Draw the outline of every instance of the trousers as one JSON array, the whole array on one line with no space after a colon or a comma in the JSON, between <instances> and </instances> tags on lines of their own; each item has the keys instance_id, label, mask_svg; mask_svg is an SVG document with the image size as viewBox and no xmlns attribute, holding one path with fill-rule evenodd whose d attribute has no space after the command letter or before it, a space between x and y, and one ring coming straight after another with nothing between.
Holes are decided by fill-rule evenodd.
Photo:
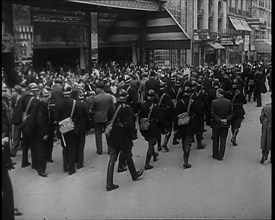
<instances>
[{"instance_id":1,"label":"trousers","mask_svg":"<svg viewBox=\"0 0 275 220\"><path fill-rule=\"evenodd\" d=\"M228 127L221 127L217 128L212 128L212 132L213 148L213 157L220 158L218 159L223 159L225 153L226 141L228 133Z\"/></svg>"}]
</instances>

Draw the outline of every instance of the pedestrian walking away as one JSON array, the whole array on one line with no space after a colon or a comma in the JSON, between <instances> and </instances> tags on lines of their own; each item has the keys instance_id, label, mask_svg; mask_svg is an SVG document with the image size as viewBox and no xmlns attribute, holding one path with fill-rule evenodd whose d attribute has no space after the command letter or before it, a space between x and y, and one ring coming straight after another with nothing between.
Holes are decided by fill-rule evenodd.
<instances>
[{"instance_id":1,"label":"pedestrian walking away","mask_svg":"<svg viewBox=\"0 0 275 220\"><path fill-rule=\"evenodd\" d=\"M212 156L214 159L223 160L224 155L225 153L226 141L230 124L230 122L233 116L233 109L231 101L225 98L224 97L224 93L225 93L223 89L219 88L218 90L217 88L216 95L217 99L214 99L211 104L211 119L212 117L211 124L212 130L213 150L213 154Z\"/></svg>"},{"instance_id":2,"label":"pedestrian walking away","mask_svg":"<svg viewBox=\"0 0 275 220\"><path fill-rule=\"evenodd\" d=\"M262 107L260 118L260 122L262 126L261 135L261 141L262 157L260 163L263 164L268 158L269 152L271 151L272 135L272 105L273 104L269 103ZM271 156L270 158L270 163L271 161Z\"/></svg>"}]
</instances>

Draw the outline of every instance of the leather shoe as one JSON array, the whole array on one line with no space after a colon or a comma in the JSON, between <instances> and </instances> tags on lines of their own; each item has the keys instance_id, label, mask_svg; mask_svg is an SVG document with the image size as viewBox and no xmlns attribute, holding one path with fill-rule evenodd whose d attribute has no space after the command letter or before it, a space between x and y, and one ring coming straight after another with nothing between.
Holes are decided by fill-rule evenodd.
<instances>
[{"instance_id":1,"label":"leather shoe","mask_svg":"<svg viewBox=\"0 0 275 220\"><path fill-rule=\"evenodd\" d=\"M38 175L42 177L47 177L49 175L47 173L43 172L38 172Z\"/></svg>"},{"instance_id":2,"label":"leather shoe","mask_svg":"<svg viewBox=\"0 0 275 220\"><path fill-rule=\"evenodd\" d=\"M135 181L142 175L144 170L142 169L141 169L137 171L136 174L136 176L132 179Z\"/></svg>"},{"instance_id":3,"label":"leather shoe","mask_svg":"<svg viewBox=\"0 0 275 220\"><path fill-rule=\"evenodd\" d=\"M77 164L77 169L80 169L84 167L84 165L82 164Z\"/></svg>"},{"instance_id":4,"label":"leather shoe","mask_svg":"<svg viewBox=\"0 0 275 220\"><path fill-rule=\"evenodd\" d=\"M22 211L21 213L17 208L14 208L14 215L17 216L21 216L22 215Z\"/></svg>"},{"instance_id":5,"label":"leather shoe","mask_svg":"<svg viewBox=\"0 0 275 220\"><path fill-rule=\"evenodd\" d=\"M114 185L108 186L107 185L106 190L109 191L119 188L119 185L118 185L112 184Z\"/></svg>"},{"instance_id":6,"label":"leather shoe","mask_svg":"<svg viewBox=\"0 0 275 220\"><path fill-rule=\"evenodd\" d=\"M161 145L160 147L159 145L157 148L158 151L161 151L162 149Z\"/></svg>"},{"instance_id":7,"label":"leather shoe","mask_svg":"<svg viewBox=\"0 0 275 220\"><path fill-rule=\"evenodd\" d=\"M76 170L72 170L74 171L69 171L69 175L74 175L72 174L76 173Z\"/></svg>"},{"instance_id":8,"label":"leather shoe","mask_svg":"<svg viewBox=\"0 0 275 220\"><path fill-rule=\"evenodd\" d=\"M169 152L169 150L167 146L163 145L162 148L167 152Z\"/></svg>"},{"instance_id":9,"label":"leather shoe","mask_svg":"<svg viewBox=\"0 0 275 220\"><path fill-rule=\"evenodd\" d=\"M153 168L153 165L145 165L144 170L148 170Z\"/></svg>"},{"instance_id":10,"label":"leather shoe","mask_svg":"<svg viewBox=\"0 0 275 220\"><path fill-rule=\"evenodd\" d=\"M261 164L265 164L264 163L266 159L263 157L262 158L260 162Z\"/></svg>"},{"instance_id":11,"label":"leather shoe","mask_svg":"<svg viewBox=\"0 0 275 220\"><path fill-rule=\"evenodd\" d=\"M21 167L23 168L28 166L32 163L27 162L26 164L22 164Z\"/></svg>"},{"instance_id":12,"label":"leather shoe","mask_svg":"<svg viewBox=\"0 0 275 220\"><path fill-rule=\"evenodd\" d=\"M180 143L176 140L173 140L173 145L176 145Z\"/></svg>"},{"instance_id":13,"label":"leather shoe","mask_svg":"<svg viewBox=\"0 0 275 220\"><path fill-rule=\"evenodd\" d=\"M118 173L127 171L127 168L125 167L119 167L117 170Z\"/></svg>"},{"instance_id":14,"label":"leather shoe","mask_svg":"<svg viewBox=\"0 0 275 220\"><path fill-rule=\"evenodd\" d=\"M219 159L217 158L219 157L215 156L212 155L213 160L214 159Z\"/></svg>"},{"instance_id":15,"label":"leather shoe","mask_svg":"<svg viewBox=\"0 0 275 220\"><path fill-rule=\"evenodd\" d=\"M153 160L155 163L158 159L159 154L156 152L154 156Z\"/></svg>"},{"instance_id":16,"label":"leather shoe","mask_svg":"<svg viewBox=\"0 0 275 220\"><path fill-rule=\"evenodd\" d=\"M52 162L50 163L54 162L53 159L49 159L49 160L46 161L48 162Z\"/></svg>"},{"instance_id":17,"label":"leather shoe","mask_svg":"<svg viewBox=\"0 0 275 220\"><path fill-rule=\"evenodd\" d=\"M206 144L202 144L198 146L197 149L200 149L198 150L203 149L206 147Z\"/></svg>"},{"instance_id":18,"label":"leather shoe","mask_svg":"<svg viewBox=\"0 0 275 220\"><path fill-rule=\"evenodd\" d=\"M191 168L191 164L184 164L183 167L185 169Z\"/></svg>"},{"instance_id":19,"label":"leather shoe","mask_svg":"<svg viewBox=\"0 0 275 220\"><path fill-rule=\"evenodd\" d=\"M237 143L236 142L232 137L231 141L233 145L233 146L237 146Z\"/></svg>"}]
</instances>

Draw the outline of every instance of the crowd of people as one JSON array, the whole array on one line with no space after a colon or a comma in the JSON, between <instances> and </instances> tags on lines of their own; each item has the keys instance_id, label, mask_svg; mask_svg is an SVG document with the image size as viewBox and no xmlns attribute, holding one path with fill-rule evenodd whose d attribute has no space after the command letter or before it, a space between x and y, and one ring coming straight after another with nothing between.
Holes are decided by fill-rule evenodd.
<instances>
[{"instance_id":1,"label":"crowd of people","mask_svg":"<svg viewBox=\"0 0 275 220\"><path fill-rule=\"evenodd\" d=\"M110 128L107 138L108 152L110 156L108 165L106 189L110 191L119 187L113 183L114 167L118 158L118 172L123 172L129 169L132 179L136 180L144 173L143 168L137 170L132 159L132 148L137 137L138 128L142 136L148 144L145 160L144 170L152 169L151 160L158 161L158 151L164 150L169 153L168 141L172 136L172 145L178 145L180 140L183 152L183 169L191 168L189 161L190 149L196 138L197 149L204 149L206 145L203 141L203 134L206 130L205 126L212 127L213 159L222 160L225 153L226 140L230 127L232 135L230 140L235 147L237 143L237 137L245 112L243 106L248 102L255 101L257 107L262 107L261 94L268 92L265 83L267 78L270 92L272 88L271 81L272 66L265 67L262 62L247 63L230 66L223 65L175 68L139 66L132 64L120 64L113 62L95 67L88 73L81 71L74 72L70 69L61 68L57 71L49 65L38 72L32 68L23 69L17 69L16 85L12 88L7 87L5 80L5 75L2 68L2 138L8 138L8 164L13 167L14 163L11 158L16 156L18 149L22 150L21 168L31 166L42 177L47 177L46 168L47 162L53 162L53 145L56 138L61 140L63 163L63 170L71 175L84 166L84 149L87 135L94 129L96 153L101 156L103 147L102 139L106 128ZM67 132L61 132L62 121L69 119L73 125L73 129ZM263 148L262 163L266 160L271 144ZM264 116L266 112L266 106L262 113L261 122L265 123ZM31 153L31 161L29 161L29 149Z\"/></svg>"}]
</instances>

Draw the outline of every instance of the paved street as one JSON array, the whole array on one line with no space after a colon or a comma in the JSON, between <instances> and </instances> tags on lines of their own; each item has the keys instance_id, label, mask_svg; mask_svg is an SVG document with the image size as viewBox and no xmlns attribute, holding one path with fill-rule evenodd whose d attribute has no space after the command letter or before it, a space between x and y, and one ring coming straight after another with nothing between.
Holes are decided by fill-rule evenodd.
<instances>
[{"instance_id":1,"label":"paved street","mask_svg":"<svg viewBox=\"0 0 275 220\"><path fill-rule=\"evenodd\" d=\"M260 141L261 129L259 118L261 108L257 108L255 101L245 105L246 116L237 139L238 146L234 147L230 142L231 132L228 137L225 156L223 161L213 160L211 156L212 152L211 131L209 127L204 135L207 146L204 150L197 150L194 142L190 156L191 169L186 170L182 168L183 162L181 145L169 145L170 152L160 152L159 160L153 163L154 169L145 172L139 181L133 182L128 171L123 173L114 173L114 182L120 186L117 190L107 192L105 188L108 159L107 150L105 142L104 155L98 156L95 152L95 143L93 134L87 137L85 152L85 167L77 171L72 177L62 171L62 162L61 145L55 144L53 157L54 162L47 165L48 178L43 178L37 175L31 167L21 168L21 150L15 159L17 163L15 170L10 172L14 190L15 206L23 212L23 215L15 219L83 219L136 218L206 218L211 219L216 218L239 219L243 218L250 219L271 219L271 164L268 159L263 166L259 162L261 158ZM134 143L133 156L137 169L144 167L147 144L139 133L139 139ZM270 93L262 95L264 104L270 101Z\"/></svg>"}]
</instances>

